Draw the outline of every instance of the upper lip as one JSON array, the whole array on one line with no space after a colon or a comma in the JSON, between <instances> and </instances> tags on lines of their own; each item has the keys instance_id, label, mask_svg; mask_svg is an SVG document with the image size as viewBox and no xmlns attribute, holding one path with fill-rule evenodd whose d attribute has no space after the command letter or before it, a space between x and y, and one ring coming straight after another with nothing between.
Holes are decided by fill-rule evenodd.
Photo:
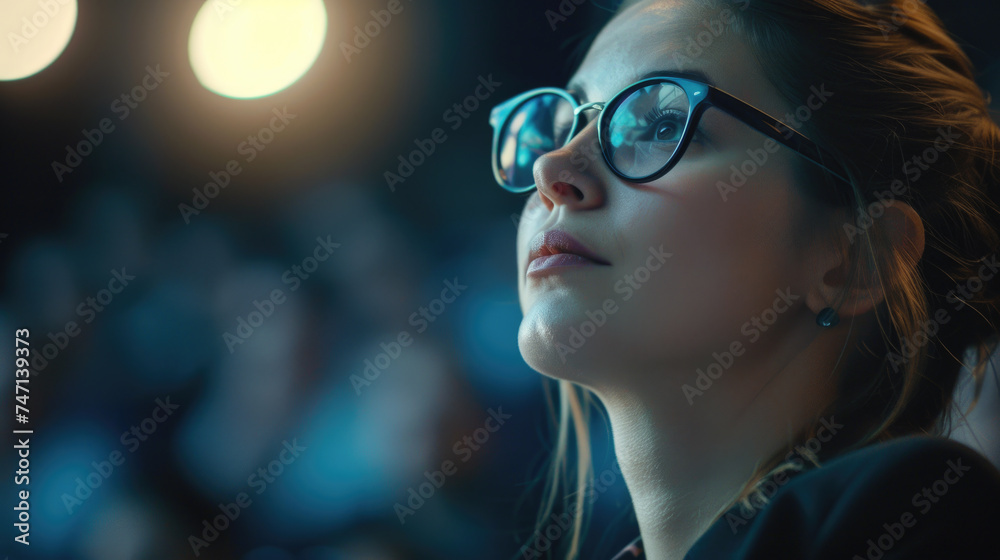
<instances>
[{"instance_id":1,"label":"upper lip","mask_svg":"<svg viewBox=\"0 0 1000 560\"><path fill-rule=\"evenodd\" d=\"M578 255L603 265L609 265L610 263L597 255L568 233L560 230L548 230L540 233L533 238L528 260L529 263L539 257L562 253Z\"/></svg>"}]
</instances>

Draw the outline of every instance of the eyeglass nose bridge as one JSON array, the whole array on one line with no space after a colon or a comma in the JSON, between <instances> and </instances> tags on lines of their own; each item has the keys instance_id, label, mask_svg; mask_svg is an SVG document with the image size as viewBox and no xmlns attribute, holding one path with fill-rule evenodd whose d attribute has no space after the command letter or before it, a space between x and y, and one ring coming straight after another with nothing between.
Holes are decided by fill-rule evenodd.
<instances>
[{"instance_id":1,"label":"eyeglass nose bridge","mask_svg":"<svg viewBox=\"0 0 1000 560\"><path fill-rule=\"evenodd\" d=\"M574 116L577 116L581 113L586 110L595 109L602 112L607 103L608 102L589 102L579 106L574 109Z\"/></svg>"}]
</instances>

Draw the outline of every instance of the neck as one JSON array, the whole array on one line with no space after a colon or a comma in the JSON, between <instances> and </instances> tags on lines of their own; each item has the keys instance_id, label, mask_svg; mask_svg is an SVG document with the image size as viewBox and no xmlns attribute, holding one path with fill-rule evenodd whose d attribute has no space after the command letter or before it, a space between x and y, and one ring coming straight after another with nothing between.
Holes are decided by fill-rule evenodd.
<instances>
[{"instance_id":1,"label":"neck","mask_svg":"<svg viewBox=\"0 0 1000 560\"><path fill-rule=\"evenodd\" d=\"M846 340L832 333L817 338L815 329L803 329L812 340L785 340L781 349L768 349L767 356L785 356L783 365L772 360L752 363L749 353L739 359L694 400L680 388L684 383L693 383L691 371L651 372L632 378L660 381L640 387L594 388L609 414L617 458L632 498L647 560L679 560L736 497L759 465L781 450L810 425L832 400L835 393L832 371Z\"/></svg>"}]
</instances>

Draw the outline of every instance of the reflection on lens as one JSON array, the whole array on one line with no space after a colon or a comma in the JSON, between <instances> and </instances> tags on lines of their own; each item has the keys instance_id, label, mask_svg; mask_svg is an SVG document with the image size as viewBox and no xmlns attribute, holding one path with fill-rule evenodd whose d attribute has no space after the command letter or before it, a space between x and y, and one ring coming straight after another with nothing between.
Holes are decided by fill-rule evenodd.
<instances>
[{"instance_id":1,"label":"reflection on lens","mask_svg":"<svg viewBox=\"0 0 1000 560\"><path fill-rule=\"evenodd\" d=\"M619 172L631 178L637 179L651 175L663 167L675 152L683 135L688 118L690 104L686 94L680 86L670 83L659 83L643 87L633 92L616 108L606 131L607 137L605 145L610 160Z\"/></svg>"},{"instance_id":2,"label":"reflection on lens","mask_svg":"<svg viewBox=\"0 0 1000 560\"><path fill-rule=\"evenodd\" d=\"M499 168L502 179L507 186L518 188L530 187L534 182L533 173L533 165L540 156L564 145L571 130L573 119L573 106L567 99L555 94L541 94L521 104L510 116L500 133L498 147Z\"/></svg>"}]
</instances>

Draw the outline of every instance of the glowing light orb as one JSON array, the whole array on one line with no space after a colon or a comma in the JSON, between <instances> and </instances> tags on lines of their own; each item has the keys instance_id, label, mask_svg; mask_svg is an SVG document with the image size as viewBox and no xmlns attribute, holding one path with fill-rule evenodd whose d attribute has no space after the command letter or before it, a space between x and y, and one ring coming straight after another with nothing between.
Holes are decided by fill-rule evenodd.
<instances>
[{"instance_id":1,"label":"glowing light orb","mask_svg":"<svg viewBox=\"0 0 1000 560\"><path fill-rule=\"evenodd\" d=\"M205 88L221 95L236 98L253 98L266 96L285 89L299 79L312 67L323 45L327 29L327 15L323 0L208 0L196 15L189 38L189 58L196 77Z\"/></svg>"},{"instance_id":2,"label":"glowing light orb","mask_svg":"<svg viewBox=\"0 0 1000 560\"><path fill-rule=\"evenodd\" d=\"M0 47L0 80L7 81L25 78L40 72L57 59L67 46L75 30L78 10L76 0L3 0L0 4L0 39L3 43Z\"/></svg>"}]
</instances>

